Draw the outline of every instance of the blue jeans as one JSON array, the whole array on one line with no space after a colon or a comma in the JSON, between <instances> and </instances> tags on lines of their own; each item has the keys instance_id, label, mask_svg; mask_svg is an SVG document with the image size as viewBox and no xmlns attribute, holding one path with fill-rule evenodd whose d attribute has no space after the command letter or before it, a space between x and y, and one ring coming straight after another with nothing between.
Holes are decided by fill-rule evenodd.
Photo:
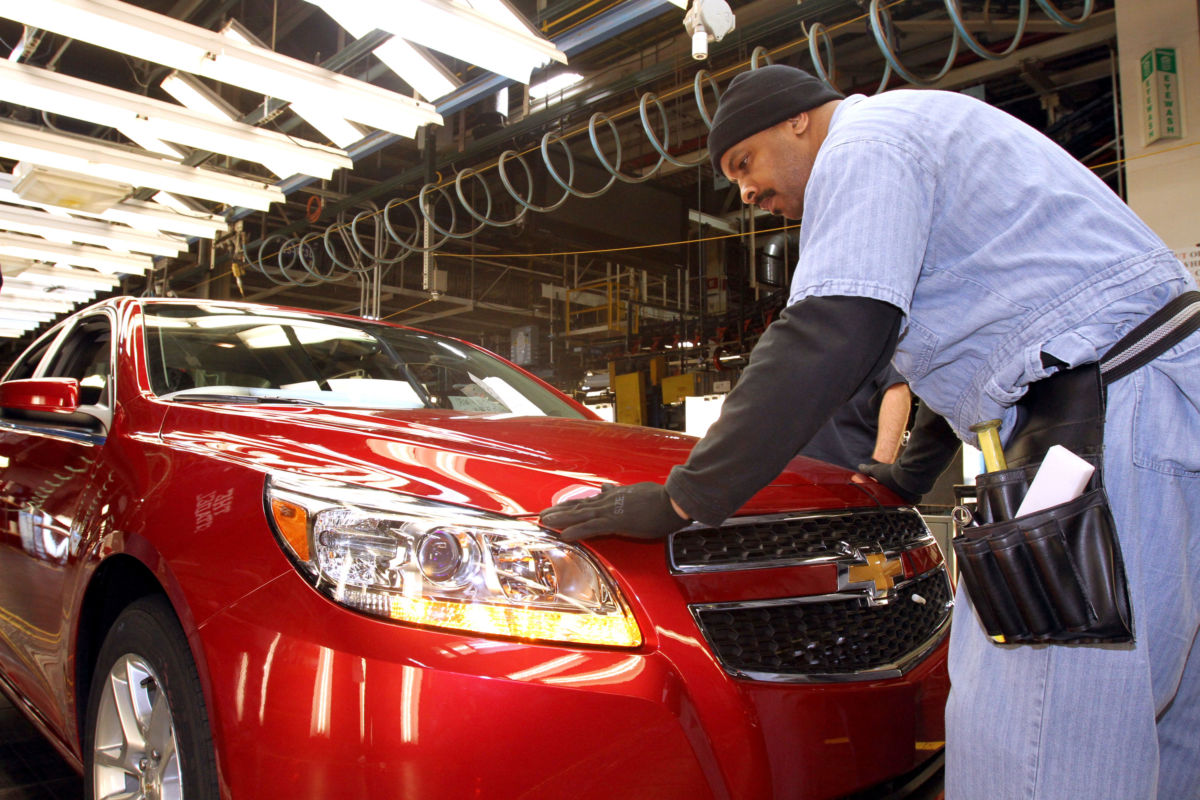
<instances>
[{"instance_id":1,"label":"blue jeans","mask_svg":"<svg viewBox=\"0 0 1200 800\"><path fill-rule=\"evenodd\" d=\"M1200 332L1195 333L1148 365L1109 386L1105 439L1104 480L1117 526L1130 587L1136 642L1132 645L1054 646L996 645L986 638L960 586L950 651L951 692L946 712L947 732L946 800L1075 800L1183 800L1200 797L1200 561Z\"/></svg>"}]
</instances>

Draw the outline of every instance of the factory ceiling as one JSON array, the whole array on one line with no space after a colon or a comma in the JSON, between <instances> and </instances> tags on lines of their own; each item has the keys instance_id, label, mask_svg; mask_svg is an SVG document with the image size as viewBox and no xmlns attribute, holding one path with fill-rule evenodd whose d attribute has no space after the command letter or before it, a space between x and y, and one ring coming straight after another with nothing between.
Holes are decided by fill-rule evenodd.
<instances>
[{"instance_id":1,"label":"factory ceiling","mask_svg":"<svg viewBox=\"0 0 1200 800\"><path fill-rule=\"evenodd\" d=\"M754 264L762 248L779 245L782 219L750 215L705 157L706 117L734 74L769 61L821 69L845 93L920 85L974 92L1049 134L1121 192L1117 134L1113 3L998 0L859 2L852 0L730 0L736 25L697 60L683 9L668 0L408 0L363 5L369 12L354 18L354 0L0 0L0 214L0 258L7 290L27 276L54 286L54 269L102 277L94 292L237 298L375 316L456 335L494 347L523 325L562 331L565 298L596 298L622 281L636 283L639 303L668 316L689 311L711 277ZM108 211L65 213L44 195L70 163L119 194ZM5 362L66 307L9 334ZM390 26L407 34L426 11L433 21L428 38L404 40ZM573 83L541 96L540 84L576 74ZM485 45L471 44L464 30L482 26ZM400 57L415 57L428 75L396 64ZM164 50L146 31L180 39ZM122 212L175 219L158 226ZM151 172L117 176L114 164ZM396 21L385 18L383 7L403 9ZM30 225L53 222L52 235ZM78 10L94 16L64 23Z\"/></svg>"}]
</instances>

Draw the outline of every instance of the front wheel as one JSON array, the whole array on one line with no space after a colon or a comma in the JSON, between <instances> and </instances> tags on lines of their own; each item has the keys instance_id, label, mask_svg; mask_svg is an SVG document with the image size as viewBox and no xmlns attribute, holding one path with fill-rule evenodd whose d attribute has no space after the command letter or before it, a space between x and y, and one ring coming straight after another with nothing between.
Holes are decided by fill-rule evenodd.
<instances>
[{"instance_id":1,"label":"front wheel","mask_svg":"<svg viewBox=\"0 0 1200 800\"><path fill-rule=\"evenodd\" d=\"M211 732L199 678L184 634L169 603L159 595L136 600L120 614L105 639L98 658L89 693L84 745L86 797L92 800L215 800L219 797Z\"/></svg>"}]
</instances>

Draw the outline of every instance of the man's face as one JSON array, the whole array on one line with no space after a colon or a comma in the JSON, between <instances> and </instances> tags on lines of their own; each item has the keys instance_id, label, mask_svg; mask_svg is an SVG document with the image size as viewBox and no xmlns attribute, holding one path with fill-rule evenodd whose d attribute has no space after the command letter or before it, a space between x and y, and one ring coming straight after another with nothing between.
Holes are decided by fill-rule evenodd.
<instances>
[{"instance_id":1,"label":"man's face","mask_svg":"<svg viewBox=\"0 0 1200 800\"><path fill-rule=\"evenodd\" d=\"M729 180L738 185L743 202L790 219L799 219L803 214L804 194L811 172L815 154L810 153L810 137L804 135L808 129L808 114L802 114L756 133L727 149L721 160L722 170Z\"/></svg>"}]
</instances>

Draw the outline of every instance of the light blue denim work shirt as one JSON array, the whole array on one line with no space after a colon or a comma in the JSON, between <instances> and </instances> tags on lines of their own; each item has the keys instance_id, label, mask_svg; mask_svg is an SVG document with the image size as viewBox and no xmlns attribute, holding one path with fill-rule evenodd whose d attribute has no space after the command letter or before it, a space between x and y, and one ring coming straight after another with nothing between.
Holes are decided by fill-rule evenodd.
<instances>
[{"instance_id":1,"label":"light blue denim work shirt","mask_svg":"<svg viewBox=\"0 0 1200 800\"><path fill-rule=\"evenodd\" d=\"M1043 350L1072 366L1098 360L1119 337L1194 282L1157 235L1093 173L1043 135L1000 110L962 94L932 90L897 90L870 97L851 95L837 107L807 185L798 264L791 285L790 303L820 295L864 296L888 302L906 314L893 364L923 401L948 420L962 439L975 442L968 426L995 417L1011 422L1013 405L1028 384L1049 375L1040 358Z\"/></svg>"}]
</instances>

